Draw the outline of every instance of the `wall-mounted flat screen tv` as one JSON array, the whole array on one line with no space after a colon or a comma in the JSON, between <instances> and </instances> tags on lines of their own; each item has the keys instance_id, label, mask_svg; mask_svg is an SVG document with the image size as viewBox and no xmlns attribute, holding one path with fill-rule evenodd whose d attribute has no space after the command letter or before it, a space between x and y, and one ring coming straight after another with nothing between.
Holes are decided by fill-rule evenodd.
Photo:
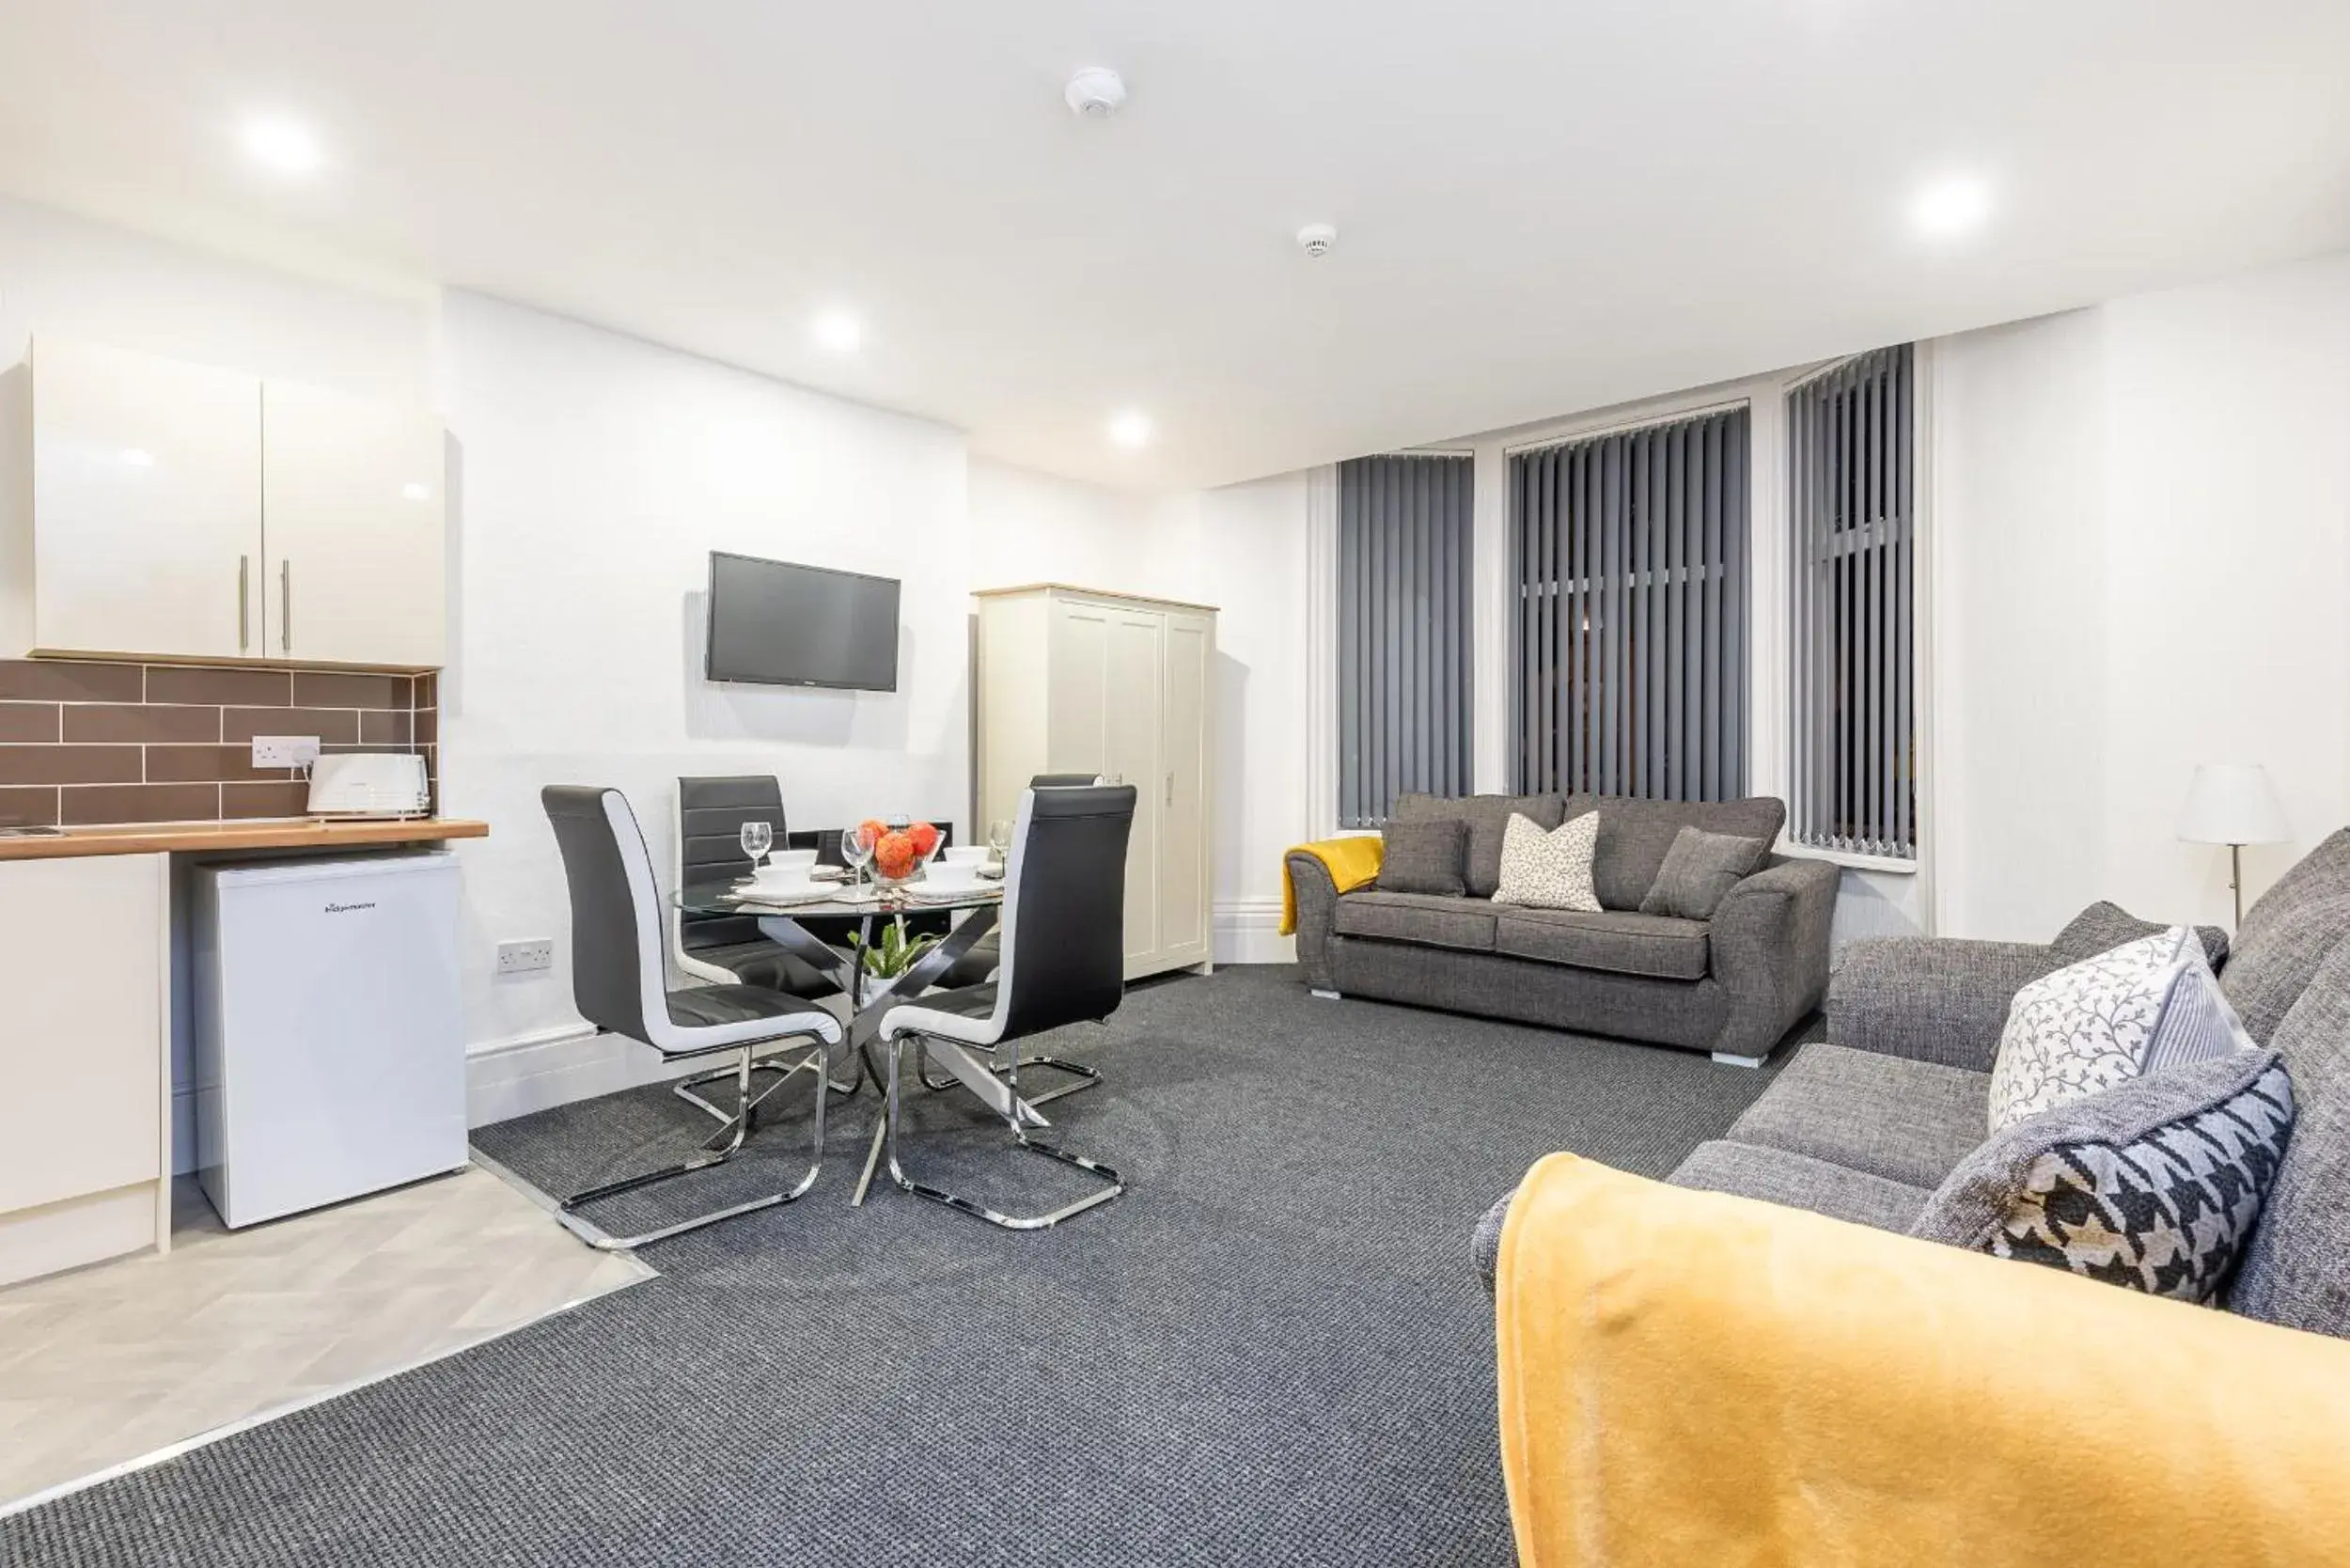
<instances>
[{"instance_id":1,"label":"wall-mounted flat screen tv","mask_svg":"<svg viewBox=\"0 0 2350 1568\"><path fill-rule=\"evenodd\" d=\"M893 579L717 552L710 553L706 676L713 681L890 692L897 689L900 582Z\"/></svg>"}]
</instances>

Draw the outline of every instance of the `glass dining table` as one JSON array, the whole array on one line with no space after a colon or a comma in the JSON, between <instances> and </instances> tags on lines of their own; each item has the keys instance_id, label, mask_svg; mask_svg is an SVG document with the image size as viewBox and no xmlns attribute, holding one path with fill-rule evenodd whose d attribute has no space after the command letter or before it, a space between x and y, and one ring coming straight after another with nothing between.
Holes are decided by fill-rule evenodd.
<instances>
[{"instance_id":1,"label":"glass dining table","mask_svg":"<svg viewBox=\"0 0 2350 1568\"><path fill-rule=\"evenodd\" d=\"M1000 880L932 887L919 883L891 889L839 887L794 897L763 896L747 879L734 884L709 883L689 886L673 895L674 906L686 915L756 919L760 934L838 986L849 1011L843 1033L856 1058L858 1073L844 1091L854 1093L869 1079L879 1091L884 1080L870 1053L888 1010L937 986L982 937L996 927L1002 896ZM880 927L901 917L936 911L955 916L954 926L900 976L885 979L870 976L856 955L820 939L800 921L816 918L857 920L859 951L871 949ZM1030 1100L1016 1100L1005 1081L967 1048L934 1037L924 1042L922 1057L947 1070L951 1081L932 1081L919 1064L916 1069L926 1086L938 1090L959 1080L998 1114L1010 1117L1016 1103L1021 1121L1039 1128L1051 1125ZM871 1143L851 1202L861 1205L867 1194L883 1147L885 1118L877 1117Z\"/></svg>"}]
</instances>

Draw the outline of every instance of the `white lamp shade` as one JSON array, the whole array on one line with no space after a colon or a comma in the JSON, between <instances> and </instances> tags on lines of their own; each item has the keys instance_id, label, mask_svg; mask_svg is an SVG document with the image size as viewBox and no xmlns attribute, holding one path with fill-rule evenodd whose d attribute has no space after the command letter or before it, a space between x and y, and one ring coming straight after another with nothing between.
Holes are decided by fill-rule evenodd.
<instances>
[{"instance_id":1,"label":"white lamp shade","mask_svg":"<svg viewBox=\"0 0 2350 1568\"><path fill-rule=\"evenodd\" d=\"M2253 764L2201 764L2196 769L2176 833L2183 841L2219 844L2255 844L2286 841L2292 834L2271 781L2264 767Z\"/></svg>"}]
</instances>

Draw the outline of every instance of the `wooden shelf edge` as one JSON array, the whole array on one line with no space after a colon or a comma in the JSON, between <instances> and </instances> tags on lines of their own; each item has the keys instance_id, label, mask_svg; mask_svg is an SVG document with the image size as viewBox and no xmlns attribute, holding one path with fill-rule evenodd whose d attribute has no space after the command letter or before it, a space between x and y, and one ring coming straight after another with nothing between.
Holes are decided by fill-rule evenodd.
<instances>
[{"instance_id":1,"label":"wooden shelf edge","mask_svg":"<svg viewBox=\"0 0 2350 1568\"><path fill-rule=\"evenodd\" d=\"M488 823L472 819L327 820L304 818L67 828L55 835L0 839L0 860L47 859L99 855L250 850L363 847L487 838Z\"/></svg>"}]
</instances>

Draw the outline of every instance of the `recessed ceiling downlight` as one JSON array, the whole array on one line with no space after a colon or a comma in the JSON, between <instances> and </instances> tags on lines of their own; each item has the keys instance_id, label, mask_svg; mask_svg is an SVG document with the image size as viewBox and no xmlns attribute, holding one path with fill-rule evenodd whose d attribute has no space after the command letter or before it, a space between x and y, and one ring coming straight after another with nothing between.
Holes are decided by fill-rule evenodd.
<instances>
[{"instance_id":1,"label":"recessed ceiling downlight","mask_svg":"<svg viewBox=\"0 0 2350 1568\"><path fill-rule=\"evenodd\" d=\"M245 151L254 161L273 172L291 177L316 173L325 163L323 149L313 132L296 120L280 116L263 115L251 118L243 127L241 139Z\"/></svg>"},{"instance_id":2,"label":"recessed ceiling downlight","mask_svg":"<svg viewBox=\"0 0 2350 1568\"><path fill-rule=\"evenodd\" d=\"M820 346L835 353L854 353L861 345L862 330L861 323L855 316L841 310L830 310L817 316L812 327L813 336Z\"/></svg>"},{"instance_id":3,"label":"recessed ceiling downlight","mask_svg":"<svg viewBox=\"0 0 2350 1568\"><path fill-rule=\"evenodd\" d=\"M1911 209L1912 223L1919 233L1930 238L1951 238L1981 228L1992 211L1993 201L1990 184L1976 175L1950 175L1927 184L1918 195Z\"/></svg>"},{"instance_id":4,"label":"recessed ceiling downlight","mask_svg":"<svg viewBox=\"0 0 2350 1568\"><path fill-rule=\"evenodd\" d=\"M1137 448L1147 444L1151 435L1151 426L1148 417L1136 410L1120 412L1110 420L1107 433L1114 444L1126 448Z\"/></svg>"}]
</instances>

